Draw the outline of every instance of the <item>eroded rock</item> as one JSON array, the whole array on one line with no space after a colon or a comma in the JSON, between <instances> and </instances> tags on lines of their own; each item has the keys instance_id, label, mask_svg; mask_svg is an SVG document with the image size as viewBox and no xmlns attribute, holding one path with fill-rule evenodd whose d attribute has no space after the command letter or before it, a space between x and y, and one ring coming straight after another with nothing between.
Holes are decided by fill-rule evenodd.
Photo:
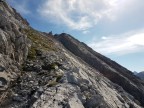
<instances>
[{"instance_id":1,"label":"eroded rock","mask_svg":"<svg viewBox=\"0 0 144 108\"><path fill-rule=\"evenodd\" d=\"M4 2L2 4L0 1L0 12L2 16L0 19L0 85L0 99L6 102L0 102L0 107L9 108L99 108L128 108L133 107L138 108L142 108L140 103L143 103L143 93L144 83L133 76L125 69L114 62L95 52L89 48L84 44L73 38L69 35L64 33L59 36L56 41L55 37L51 36L52 34L43 33L35 30L28 26L28 24L17 12Z\"/></svg>"}]
</instances>

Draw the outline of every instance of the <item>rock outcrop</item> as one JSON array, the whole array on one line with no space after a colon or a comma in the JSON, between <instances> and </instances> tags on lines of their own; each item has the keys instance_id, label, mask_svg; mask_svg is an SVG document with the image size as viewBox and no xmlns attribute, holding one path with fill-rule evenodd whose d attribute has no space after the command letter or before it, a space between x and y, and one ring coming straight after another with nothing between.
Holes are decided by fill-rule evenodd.
<instances>
[{"instance_id":1,"label":"rock outcrop","mask_svg":"<svg viewBox=\"0 0 144 108\"><path fill-rule=\"evenodd\" d=\"M18 14L15 9L11 8L6 2L1 0L0 3L0 69L0 107L3 108L144 108L144 82L136 77L129 71L115 62L109 59L94 51L83 43L80 42L69 35L64 33L57 36L53 36L52 32L48 33L39 32L30 27L27 21Z\"/></svg>"},{"instance_id":2,"label":"rock outcrop","mask_svg":"<svg viewBox=\"0 0 144 108\"><path fill-rule=\"evenodd\" d=\"M17 77L19 69L17 68L23 63L27 56L28 52L28 41L27 36L21 33L21 28L25 28L28 27L28 23L19 15L21 14L16 13L15 9L11 8L6 2L2 1L0 1L0 80L2 87L1 85L0 89L5 90L8 86L9 83Z\"/></svg>"}]
</instances>

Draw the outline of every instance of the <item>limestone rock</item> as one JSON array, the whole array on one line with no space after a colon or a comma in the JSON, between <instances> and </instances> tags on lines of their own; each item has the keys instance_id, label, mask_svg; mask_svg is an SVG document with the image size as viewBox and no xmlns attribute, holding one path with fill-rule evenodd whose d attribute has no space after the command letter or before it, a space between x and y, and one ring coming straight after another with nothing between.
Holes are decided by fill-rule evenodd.
<instances>
[{"instance_id":1,"label":"limestone rock","mask_svg":"<svg viewBox=\"0 0 144 108\"><path fill-rule=\"evenodd\" d=\"M31 27L29 25L27 21L21 17L19 13L17 13L15 9L11 8L6 2L1 0L0 3L0 108L144 108L144 82L136 77L128 70L115 62L104 56L94 51L85 44L80 42L72 37L68 34L63 33L59 35L57 33L54 37L52 33L45 33L35 30Z\"/></svg>"}]
</instances>

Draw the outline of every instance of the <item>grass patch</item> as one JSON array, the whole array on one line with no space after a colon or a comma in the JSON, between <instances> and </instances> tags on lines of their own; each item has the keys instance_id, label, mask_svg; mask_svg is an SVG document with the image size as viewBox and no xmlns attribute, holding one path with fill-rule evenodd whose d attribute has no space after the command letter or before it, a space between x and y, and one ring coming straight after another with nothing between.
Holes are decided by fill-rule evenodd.
<instances>
[{"instance_id":1,"label":"grass patch","mask_svg":"<svg viewBox=\"0 0 144 108\"><path fill-rule=\"evenodd\" d=\"M53 87L57 85L59 83L55 81L53 81L49 83L48 87Z\"/></svg>"},{"instance_id":2,"label":"grass patch","mask_svg":"<svg viewBox=\"0 0 144 108\"><path fill-rule=\"evenodd\" d=\"M62 77L63 77L63 74L59 75L55 75L54 78L55 76L55 80L54 80L50 82L49 81L48 87L53 87L57 85Z\"/></svg>"},{"instance_id":3,"label":"grass patch","mask_svg":"<svg viewBox=\"0 0 144 108\"><path fill-rule=\"evenodd\" d=\"M58 67L56 63L52 63L51 65L50 63L50 69L54 69L55 71L56 67Z\"/></svg>"},{"instance_id":4,"label":"grass patch","mask_svg":"<svg viewBox=\"0 0 144 108\"><path fill-rule=\"evenodd\" d=\"M35 59L36 57L36 50L39 49L46 51L56 51L57 49L55 46L53 41L49 37L45 36L39 32L31 28L27 29L23 29L22 31L26 36L27 34L27 36L32 42L31 48L29 49L28 58L31 59Z\"/></svg>"},{"instance_id":5,"label":"grass patch","mask_svg":"<svg viewBox=\"0 0 144 108\"><path fill-rule=\"evenodd\" d=\"M29 50L27 58L31 60L34 60L36 57L36 48L32 47L29 49Z\"/></svg>"}]
</instances>

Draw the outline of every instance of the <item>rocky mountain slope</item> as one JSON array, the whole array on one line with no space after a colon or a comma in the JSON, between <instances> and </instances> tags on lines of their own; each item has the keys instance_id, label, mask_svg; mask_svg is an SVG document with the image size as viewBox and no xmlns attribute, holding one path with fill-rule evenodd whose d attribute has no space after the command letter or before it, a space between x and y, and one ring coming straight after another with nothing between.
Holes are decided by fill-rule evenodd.
<instances>
[{"instance_id":1,"label":"rocky mountain slope","mask_svg":"<svg viewBox=\"0 0 144 108\"><path fill-rule=\"evenodd\" d=\"M144 71L142 72L140 72L135 75L142 79L144 80Z\"/></svg>"},{"instance_id":2,"label":"rocky mountain slope","mask_svg":"<svg viewBox=\"0 0 144 108\"><path fill-rule=\"evenodd\" d=\"M69 35L64 33L54 36L50 33L45 33L35 30L29 26L29 23L18 14L15 9L11 8L7 3L2 0L0 0L0 108L144 108L144 82L133 75L130 71L111 60L94 51L85 44L80 42Z\"/></svg>"},{"instance_id":3,"label":"rocky mountain slope","mask_svg":"<svg viewBox=\"0 0 144 108\"><path fill-rule=\"evenodd\" d=\"M134 75L138 74L138 72L134 71L134 73L133 71Z\"/></svg>"}]
</instances>

